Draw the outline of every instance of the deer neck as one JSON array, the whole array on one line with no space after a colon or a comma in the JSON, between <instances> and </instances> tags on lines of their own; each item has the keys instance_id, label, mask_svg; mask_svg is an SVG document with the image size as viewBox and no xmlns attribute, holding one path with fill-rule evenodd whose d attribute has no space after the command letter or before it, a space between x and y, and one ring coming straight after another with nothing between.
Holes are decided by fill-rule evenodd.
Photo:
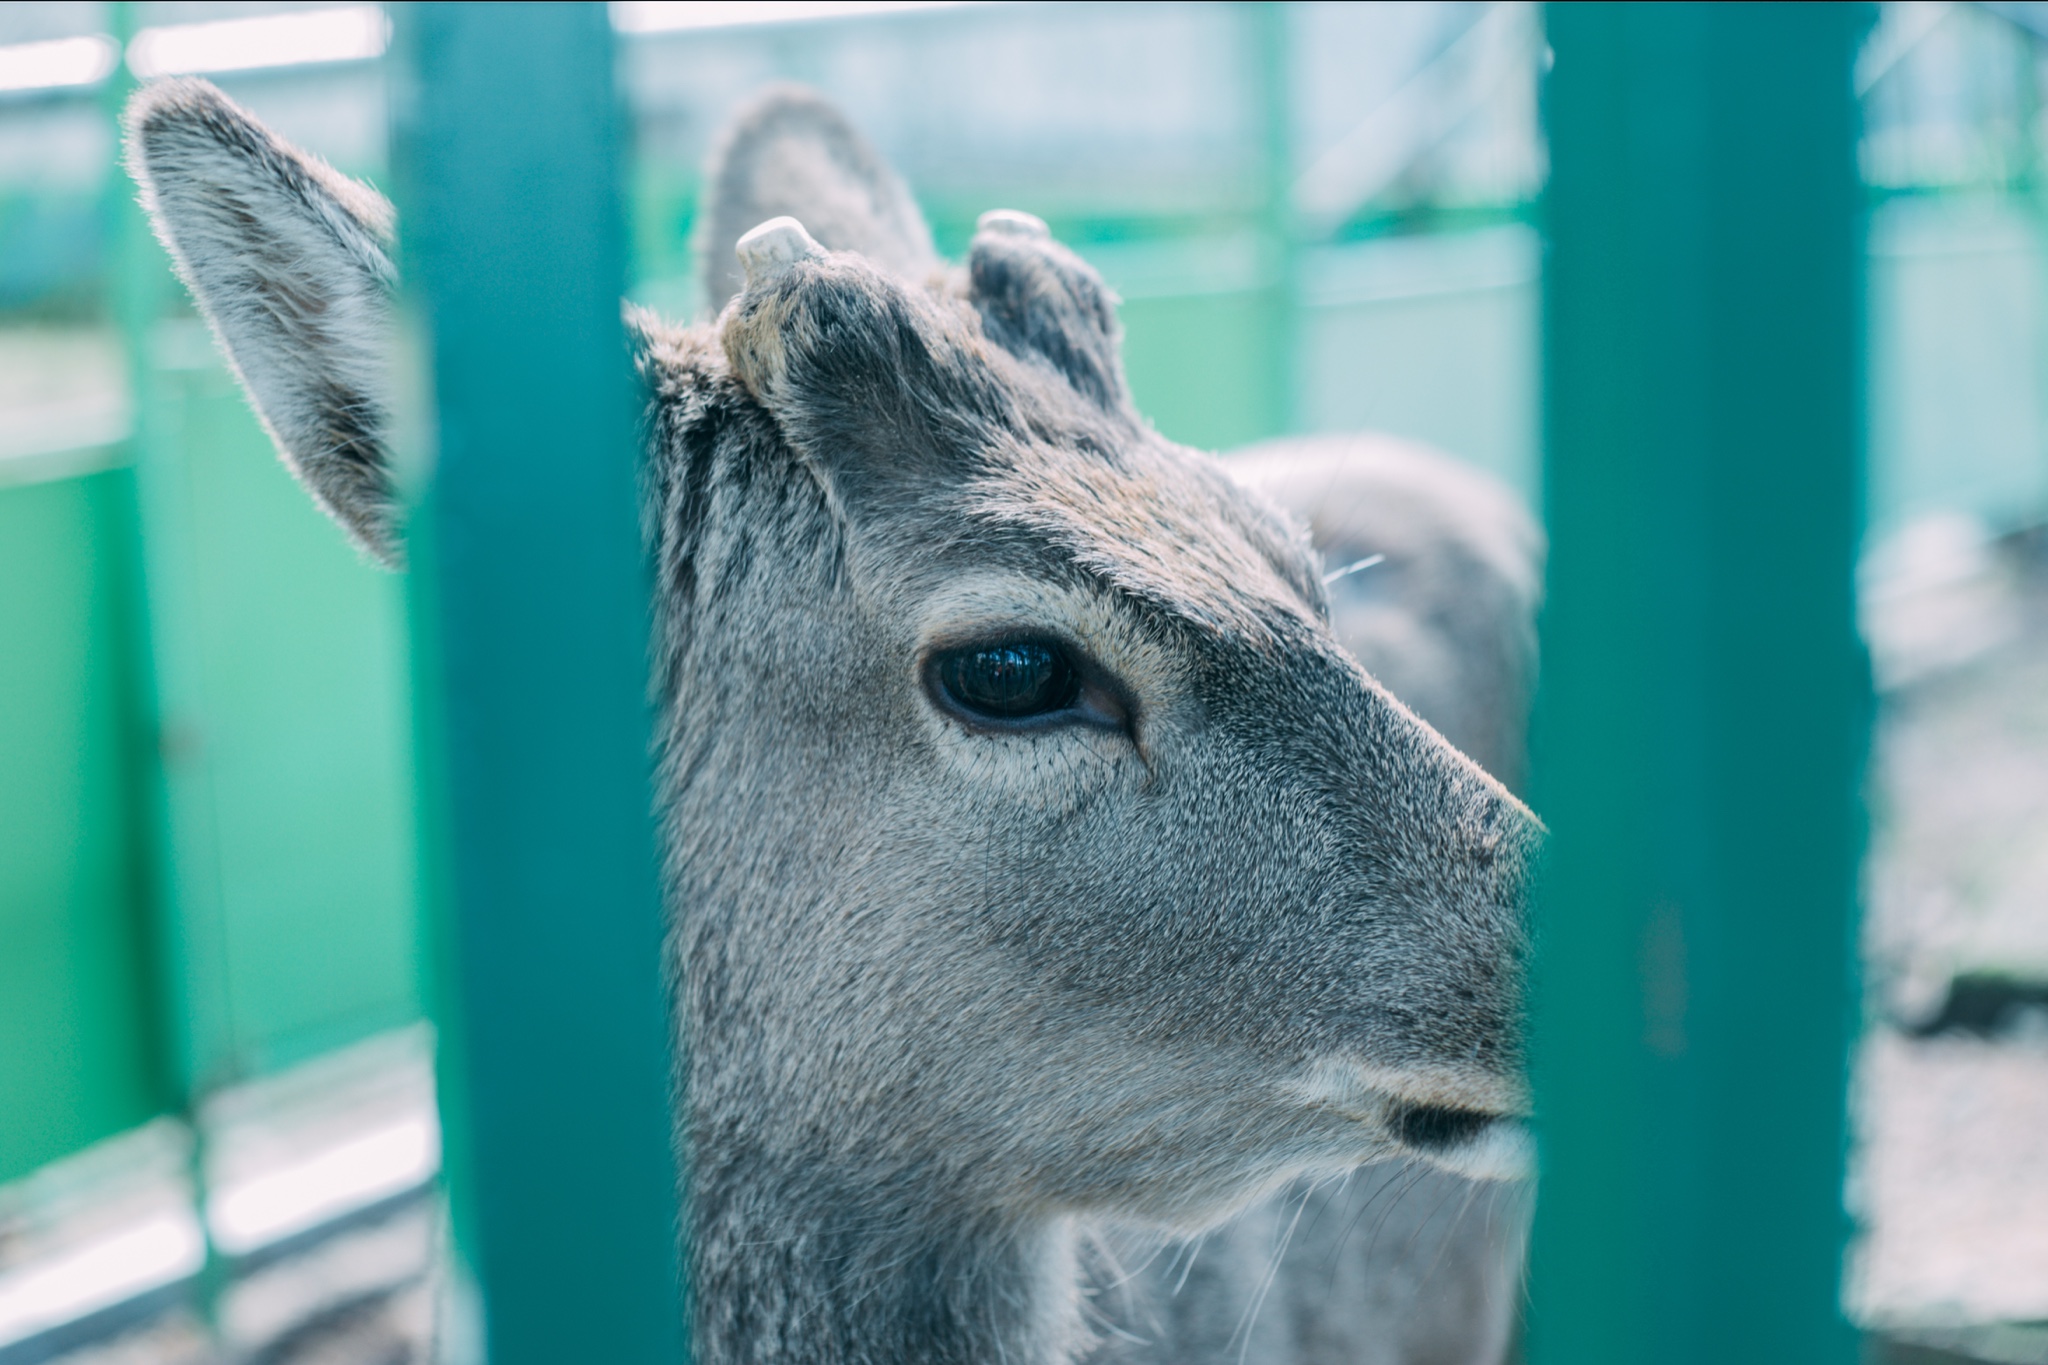
<instances>
[{"instance_id":1,"label":"deer neck","mask_svg":"<svg viewBox=\"0 0 2048 1365\"><path fill-rule=\"evenodd\" d=\"M903 1365L1062 1365L1083 1345L1075 1232L1069 1219L946 1216L940 1209L893 1207L873 1194L816 1191L806 1179L754 1178L728 1181L721 1190L700 1171L693 1194L696 1230L692 1248L696 1359L711 1365L759 1365L899 1362Z\"/></svg>"}]
</instances>

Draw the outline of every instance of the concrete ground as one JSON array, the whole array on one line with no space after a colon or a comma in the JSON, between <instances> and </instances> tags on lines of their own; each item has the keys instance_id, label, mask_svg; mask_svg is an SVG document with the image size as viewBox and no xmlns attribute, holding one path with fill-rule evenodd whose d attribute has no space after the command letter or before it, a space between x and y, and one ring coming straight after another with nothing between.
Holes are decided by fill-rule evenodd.
<instances>
[{"instance_id":1,"label":"concrete ground","mask_svg":"<svg viewBox=\"0 0 2048 1365\"><path fill-rule=\"evenodd\" d=\"M1945 550L1934 526L1910 591L1865 594L1886 617L1865 623L1885 682L1872 766L1873 841L1866 873L1865 959L1871 1023L1855 1067L1856 1142L1849 1195L1863 1231L1852 1259L1849 1302L1864 1322L1961 1359L2048 1362L2048 534L1972 546L1964 528L1951 526Z\"/></svg>"}]
</instances>

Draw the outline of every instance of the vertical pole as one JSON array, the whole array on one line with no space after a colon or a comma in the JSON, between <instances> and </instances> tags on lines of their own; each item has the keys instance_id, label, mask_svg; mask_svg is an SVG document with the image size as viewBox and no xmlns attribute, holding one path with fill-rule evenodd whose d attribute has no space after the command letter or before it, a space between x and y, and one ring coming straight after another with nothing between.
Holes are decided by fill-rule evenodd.
<instances>
[{"instance_id":1,"label":"vertical pole","mask_svg":"<svg viewBox=\"0 0 2048 1365\"><path fill-rule=\"evenodd\" d=\"M1292 201L1294 166L1290 35L1292 17L1285 2L1259 0L1245 8L1251 30L1255 108L1260 138L1259 155L1262 192L1259 219L1262 277L1260 351L1257 379L1261 386L1258 405L1261 438L1285 435L1295 430L1297 421L1296 355L1299 344L1299 234Z\"/></svg>"},{"instance_id":2,"label":"vertical pole","mask_svg":"<svg viewBox=\"0 0 2048 1365\"><path fill-rule=\"evenodd\" d=\"M1845 1092L1868 681L1853 622L1852 572L1861 508L1862 223L1851 63L1871 7L1823 5L1550 5L1545 376L1546 501L1552 542L1536 783L1554 838L1540 925L1534 1058L1543 1168L1531 1283L1531 1359L1541 1365L1850 1361L1855 1342L1839 1311Z\"/></svg>"},{"instance_id":3,"label":"vertical pole","mask_svg":"<svg viewBox=\"0 0 2048 1365\"><path fill-rule=\"evenodd\" d=\"M178 1114L189 1138L186 1168L203 1256L190 1293L203 1317L213 1324L227 1270L207 1225L208 1136L199 1114L209 1088L230 1078L236 1049L218 883L213 805L196 719L203 711L192 641L196 631L189 543L191 525L183 460L152 342L176 284L123 167L110 164L105 225L109 314L119 334L131 417L129 444L131 471L120 507L125 687L133 726L129 805L138 848L132 884L154 1034L151 1046L163 1104ZM137 83L124 60L117 60L98 96L117 141L125 106ZM123 58L138 26L134 0L118 0L108 8L109 32Z\"/></svg>"},{"instance_id":4,"label":"vertical pole","mask_svg":"<svg viewBox=\"0 0 2048 1365\"><path fill-rule=\"evenodd\" d=\"M135 197L134 184L118 165L109 168L109 308L119 335L132 414L129 446L133 470L132 544L135 611L131 641L140 676L135 679L140 744L136 766L138 822L147 842L141 892L148 900L149 943L163 1016L159 1047L167 1088L191 1119L208 1089L234 1079L237 1036L229 988L212 786L205 754L204 699L195 641L199 632L191 543L193 523L186 455L176 404L158 369L157 330L171 296L182 293ZM118 139L122 110L136 83L125 62L117 62L99 97ZM124 53L137 28L137 4L124 0L109 7L111 35Z\"/></svg>"},{"instance_id":5,"label":"vertical pole","mask_svg":"<svg viewBox=\"0 0 2048 1365\"><path fill-rule=\"evenodd\" d=\"M190 1100L193 1049L181 1037L191 1009L181 1008L184 986L172 978L167 907L172 895L165 852L166 804L161 766L151 623L146 609L148 584L143 568L143 535L132 467L140 464L150 412L148 338L167 280L161 250L153 240L117 153L105 169L107 181L102 209L106 248L104 279L107 316L120 338L125 389L131 405L130 473L121 499L118 552L121 564L123 693L133 732L128 763L128 815L138 851L131 881L137 936L143 947L153 1035L149 1043L160 1102L168 1108ZM117 62L98 95L101 110L118 148L122 110L136 83L123 62ZM122 52L136 29L133 0L118 0L108 8L109 29Z\"/></svg>"},{"instance_id":6,"label":"vertical pole","mask_svg":"<svg viewBox=\"0 0 2048 1365\"><path fill-rule=\"evenodd\" d=\"M422 4L409 13L397 117L405 141L407 269L422 286L437 416L436 460L412 525L432 887L440 920L442 1065L458 1247L481 1292L486 1353L493 1365L677 1365L684 1357L658 887L651 811L647 580L637 532L634 391L619 313L625 266L612 34L601 4Z\"/></svg>"}]
</instances>

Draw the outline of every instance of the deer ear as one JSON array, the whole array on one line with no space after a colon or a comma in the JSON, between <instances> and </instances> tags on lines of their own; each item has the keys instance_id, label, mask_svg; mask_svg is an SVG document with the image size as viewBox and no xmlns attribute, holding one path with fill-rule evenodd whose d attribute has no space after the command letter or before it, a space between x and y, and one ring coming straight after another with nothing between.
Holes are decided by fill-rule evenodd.
<instances>
[{"instance_id":1,"label":"deer ear","mask_svg":"<svg viewBox=\"0 0 2048 1365\"><path fill-rule=\"evenodd\" d=\"M390 251L395 216L384 198L280 140L214 87L200 80L178 80L147 85L131 99L127 112L127 159L154 227L222 345L286 463L319 504L364 548L388 565L398 564L397 507L386 446L391 381L393 268Z\"/></svg>"},{"instance_id":2,"label":"deer ear","mask_svg":"<svg viewBox=\"0 0 2048 1365\"><path fill-rule=\"evenodd\" d=\"M765 92L735 118L723 135L706 174L707 195L698 246L704 300L718 312L746 283L734 251L741 236L765 221L784 216L798 219L825 249L856 253L884 272L904 281L921 281L941 266L927 225L903 181L834 106L812 91L785 85Z\"/></svg>"},{"instance_id":3,"label":"deer ear","mask_svg":"<svg viewBox=\"0 0 2048 1365\"><path fill-rule=\"evenodd\" d=\"M1019 358L1049 365L1083 396L1110 412L1125 413L1129 401L1120 362L1121 333L1115 309L1116 300L1093 268L1051 237L1044 222L1030 215L1008 209L982 214L969 256L970 294L989 338Z\"/></svg>"}]
</instances>

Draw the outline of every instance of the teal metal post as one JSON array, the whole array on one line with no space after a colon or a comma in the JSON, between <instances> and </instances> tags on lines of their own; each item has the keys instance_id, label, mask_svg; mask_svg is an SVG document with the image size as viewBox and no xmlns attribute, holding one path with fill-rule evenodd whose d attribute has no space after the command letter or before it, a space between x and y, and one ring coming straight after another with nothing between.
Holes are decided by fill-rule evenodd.
<instances>
[{"instance_id":1,"label":"teal metal post","mask_svg":"<svg viewBox=\"0 0 2048 1365\"><path fill-rule=\"evenodd\" d=\"M1300 336L1300 234L1293 205L1294 145L1292 86L1292 16L1286 3L1258 0L1244 8L1249 34L1263 193L1259 216L1261 288L1258 385L1261 439L1293 433L1299 421L1297 383Z\"/></svg>"},{"instance_id":2,"label":"teal metal post","mask_svg":"<svg viewBox=\"0 0 2048 1365\"><path fill-rule=\"evenodd\" d=\"M210 1088L236 1079L225 934L220 905L215 804L201 752L205 743L201 669L194 641L201 634L190 543L193 522L189 472L154 343L171 299L183 294L135 196L134 184L118 164L109 167L108 303L119 336L132 417L128 444L133 473L133 569L136 708L144 735L136 768L138 825L146 844L147 875L139 879L152 983L163 1015L157 1048L167 1095L201 1138L195 1110ZM124 63L116 63L98 96L118 144L123 109L137 82ZM124 0L108 7L111 35L124 51L137 30L137 4Z\"/></svg>"},{"instance_id":3,"label":"teal metal post","mask_svg":"<svg viewBox=\"0 0 2048 1365\"><path fill-rule=\"evenodd\" d=\"M1530 1295L1531 1360L1541 1365L1851 1361L1856 1343L1839 1310L1846 1062L1853 1008L1853 928L1868 706L1867 667L1854 629L1852 579L1861 504L1862 229L1851 62L1873 7L1845 5L1550 5L1545 376L1546 505L1552 544L1536 769L1538 807L1554 831L1539 931L1534 1059L1542 1170Z\"/></svg>"},{"instance_id":4,"label":"teal metal post","mask_svg":"<svg viewBox=\"0 0 2048 1365\"><path fill-rule=\"evenodd\" d=\"M149 438L158 415L149 342L174 280L123 167L109 164L102 210L107 252L104 280L107 312L121 339L124 380L132 414L126 454L131 470L122 487L119 548L123 578L123 689L134 730L128 775L132 789L127 797L137 856L131 883L135 900L135 931L143 960L152 1036L148 1043L160 1104L190 1112L200 1098L196 1083L202 1049L194 1043L195 1016L203 1009L185 967L190 945L172 946L179 936L171 911L176 901L176 862L169 849L173 832L172 795L165 768L156 657L165 645L152 618L142 502L135 469L149 461ZM137 83L124 63L117 63L97 96L110 133L118 144L123 110ZM136 29L134 0L118 0L107 8L111 35L124 52Z\"/></svg>"},{"instance_id":5,"label":"teal metal post","mask_svg":"<svg viewBox=\"0 0 2048 1365\"><path fill-rule=\"evenodd\" d=\"M441 1035L457 1237L480 1292L491 1365L675 1365L685 1358L656 859L651 810L647 574L637 535L634 391L619 311L626 266L612 36L602 4L429 4L409 13L398 111L405 155L407 270L423 289L438 431L435 465L413 524L430 832L442 943Z\"/></svg>"}]
</instances>

